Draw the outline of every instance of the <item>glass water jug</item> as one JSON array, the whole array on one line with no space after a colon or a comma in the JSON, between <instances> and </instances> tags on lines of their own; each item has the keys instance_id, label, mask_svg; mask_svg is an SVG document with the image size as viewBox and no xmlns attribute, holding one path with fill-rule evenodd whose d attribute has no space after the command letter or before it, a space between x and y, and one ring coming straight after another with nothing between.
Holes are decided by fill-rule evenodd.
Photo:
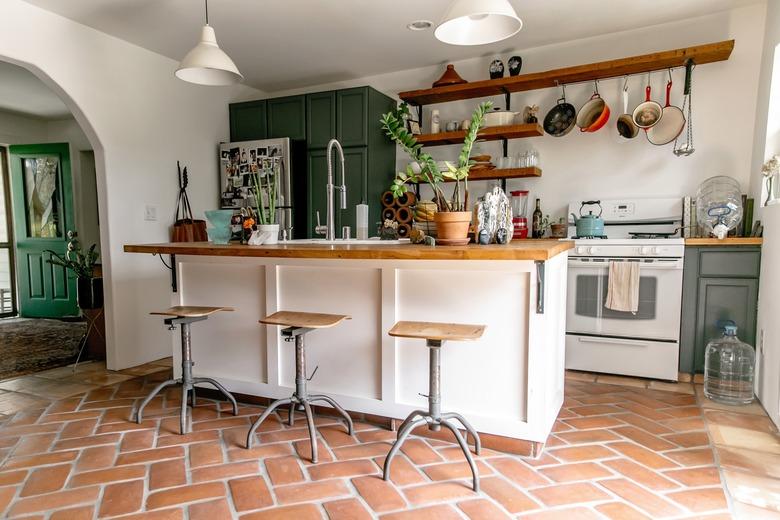
<instances>
[{"instance_id":1,"label":"glass water jug","mask_svg":"<svg viewBox=\"0 0 780 520\"><path fill-rule=\"evenodd\" d=\"M723 336L710 342L706 347L705 354L704 392L707 397L718 402L731 405L750 404L753 399L755 355L753 347L740 341L737 336L737 328L734 324L725 325Z\"/></svg>"}]
</instances>

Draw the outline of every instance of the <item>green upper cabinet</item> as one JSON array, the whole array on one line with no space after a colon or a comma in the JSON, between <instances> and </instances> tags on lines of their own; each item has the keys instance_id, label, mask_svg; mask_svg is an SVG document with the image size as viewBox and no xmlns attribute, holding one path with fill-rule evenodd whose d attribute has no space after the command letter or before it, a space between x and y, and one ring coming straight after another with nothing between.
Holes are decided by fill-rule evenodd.
<instances>
[{"instance_id":1,"label":"green upper cabinet","mask_svg":"<svg viewBox=\"0 0 780 520\"><path fill-rule=\"evenodd\" d=\"M268 138L275 138L288 137L294 140L306 140L306 96L300 95L279 98L269 99L267 101Z\"/></svg>"},{"instance_id":2,"label":"green upper cabinet","mask_svg":"<svg viewBox=\"0 0 780 520\"><path fill-rule=\"evenodd\" d=\"M368 86L336 91L336 106L337 110L336 127L336 135L343 147L364 146L368 145L369 90Z\"/></svg>"},{"instance_id":3,"label":"green upper cabinet","mask_svg":"<svg viewBox=\"0 0 780 520\"><path fill-rule=\"evenodd\" d=\"M266 110L266 100L259 100L232 104L229 106L230 124L230 138L231 142L261 139L267 138Z\"/></svg>"},{"instance_id":4,"label":"green upper cabinet","mask_svg":"<svg viewBox=\"0 0 780 520\"><path fill-rule=\"evenodd\" d=\"M307 144L309 149L321 149L326 147L328 142L336 135L336 91L329 91L312 94L307 94L306 99L307 108L306 115Z\"/></svg>"}]
</instances>

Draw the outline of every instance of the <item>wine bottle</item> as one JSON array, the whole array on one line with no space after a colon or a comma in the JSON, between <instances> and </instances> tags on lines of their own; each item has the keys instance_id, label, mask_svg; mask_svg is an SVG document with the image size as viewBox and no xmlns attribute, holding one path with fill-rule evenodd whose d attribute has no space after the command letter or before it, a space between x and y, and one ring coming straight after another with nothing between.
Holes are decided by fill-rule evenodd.
<instances>
[{"instance_id":1,"label":"wine bottle","mask_svg":"<svg viewBox=\"0 0 780 520\"><path fill-rule=\"evenodd\" d=\"M540 200L541 199L537 198L535 204L535 209L532 215L532 238L542 238L543 233L542 226L542 213L540 205Z\"/></svg>"}]
</instances>

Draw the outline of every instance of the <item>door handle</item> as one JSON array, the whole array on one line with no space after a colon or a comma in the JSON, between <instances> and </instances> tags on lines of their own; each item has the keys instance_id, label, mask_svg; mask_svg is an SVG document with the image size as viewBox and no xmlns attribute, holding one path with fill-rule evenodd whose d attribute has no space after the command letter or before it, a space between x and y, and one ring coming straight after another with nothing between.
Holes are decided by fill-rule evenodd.
<instances>
[{"instance_id":1,"label":"door handle","mask_svg":"<svg viewBox=\"0 0 780 520\"><path fill-rule=\"evenodd\" d=\"M579 337L578 341L582 343L590 343L611 344L625 346L632 346L645 347L649 345L648 342L614 339L612 338L595 338Z\"/></svg>"}]
</instances>

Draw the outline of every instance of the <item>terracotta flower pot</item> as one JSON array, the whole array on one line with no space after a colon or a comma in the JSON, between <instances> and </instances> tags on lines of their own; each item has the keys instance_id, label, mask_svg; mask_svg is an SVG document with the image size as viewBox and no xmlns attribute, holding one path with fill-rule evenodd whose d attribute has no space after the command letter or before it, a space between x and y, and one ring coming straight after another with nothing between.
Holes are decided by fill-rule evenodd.
<instances>
[{"instance_id":1,"label":"terracotta flower pot","mask_svg":"<svg viewBox=\"0 0 780 520\"><path fill-rule=\"evenodd\" d=\"M434 220L436 224L437 234L437 238L446 240L455 239L463 239L468 238L469 228L472 218L472 212L468 211L440 211L434 214Z\"/></svg>"}]
</instances>

